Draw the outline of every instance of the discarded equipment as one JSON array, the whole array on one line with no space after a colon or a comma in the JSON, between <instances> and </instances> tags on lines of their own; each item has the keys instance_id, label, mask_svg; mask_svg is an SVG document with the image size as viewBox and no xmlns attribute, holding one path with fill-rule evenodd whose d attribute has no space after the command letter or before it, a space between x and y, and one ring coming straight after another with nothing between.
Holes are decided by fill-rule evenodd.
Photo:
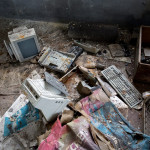
<instances>
[{"instance_id":1,"label":"discarded equipment","mask_svg":"<svg viewBox=\"0 0 150 150\"><path fill-rule=\"evenodd\" d=\"M85 62L84 67L88 69L93 69L97 68L98 69L104 69L106 66L98 62L93 63L95 62L93 62L89 62L91 63L86 63Z\"/></svg>"},{"instance_id":2,"label":"discarded equipment","mask_svg":"<svg viewBox=\"0 0 150 150\"><path fill-rule=\"evenodd\" d=\"M106 82L104 82L101 78L97 76L98 77L96 77L99 83L102 87L103 89L109 97L114 96L118 95L117 94L113 88Z\"/></svg>"},{"instance_id":3,"label":"discarded equipment","mask_svg":"<svg viewBox=\"0 0 150 150\"><path fill-rule=\"evenodd\" d=\"M47 72L43 73L45 74L46 81L51 85L52 85L57 89L66 95L68 95L68 92L64 84L59 81L54 77Z\"/></svg>"},{"instance_id":4,"label":"discarded equipment","mask_svg":"<svg viewBox=\"0 0 150 150\"><path fill-rule=\"evenodd\" d=\"M90 45L91 44L82 43L75 41L74 40L74 44L84 49L85 51L90 52L95 54L99 51L101 50L97 48Z\"/></svg>"},{"instance_id":5,"label":"discarded equipment","mask_svg":"<svg viewBox=\"0 0 150 150\"><path fill-rule=\"evenodd\" d=\"M76 55L76 59L83 53L83 49L81 47L77 46L73 46L69 49L68 53L74 53Z\"/></svg>"},{"instance_id":6,"label":"discarded equipment","mask_svg":"<svg viewBox=\"0 0 150 150\"><path fill-rule=\"evenodd\" d=\"M125 55L122 47L118 44L111 44L107 46L109 47L109 48L112 56L115 57L123 57Z\"/></svg>"},{"instance_id":7,"label":"discarded equipment","mask_svg":"<svg viewBox=\"0 0 150 150\"><path fill-rule=\"evenodd\" d=\"M80 66L78 67L80 71L84 74L86 78L94 82L96 82L95 76L96 75L92 73L94 72L92 72L88 69L82 66Z\"/></svg>"},{"instance_id":8,"label":"discarded equipment","mask_svg":"<svg viewBox=\"0 0 150 150\"><path fill-rule=\"evenodd\" d=\"M127 63L132 63L131 58L129 57L115 57L114 60Z\"/></svg>"},{"instance_id":9,"label":"discarded equipment","mask_svg":"<svg viewBox=\"0 0 150 150\"><path fill-rule=\"evenodd\" d=\"M75 70L76 70L78 66L76 66L68 72L61 78L58 80L63 83L64 83L73 75Z\"/></svg>"},{"instance_id":10,"label":"discarded equipment","mask_svg":"<svg viewBox=\"0 0 150 150\"><path fill-rule=\"evenodd\" d=\"M47 121L49 121L51 120L59 114L64 108L67 104L68 104L69 100L60 90L58 90L53 86L49 84L42 79L39 79L33 80L29 78L27 78L22 85L22 87L26 94L27 94L30 101L33 105L34 106L40 110L41 110Z\"/></svg>"},{"instance_id":11,"label":"discarded equipment","mask_svg":"<svg viewBox=\"0 0 150 150\"><path fill-rule=\"evenodd\" d=\"M43 66L47 67L51 69L59 72L66 73L70 67L71 65L74 61L76 57L73 53L58 52L58 51L53 50L50 48L48 48L40 58L38 62Z\"/></svg>"},{"instance_id":12,"label":"discarded equipment","mask_svg":"<svg viewBox=\"0 0 150 150\"><path fill-rule=\"evenodd\" d=\"M115 90L122 98L131 108L135 106L141 102L142 101L142 97L140 93L138 91L119 70L113 65L109 67L101 72L104 77L105 77Z\"/></svg>"},{"instance_id":13,"label":"discarded equipment","mask_svg":"<svg viewBox=\"0 0 150 150\"><path fill-rule=\"evenodd\" d=\"M92 87L91 87L87 84L85 83L87 82L82 81L81 80L77 86L77 91L82 95L90 95L92 92Z\"/></svg>"},{"instance_id":14,"label":"discarded equipment","mask_svg":"<svg viewBox=\"0 0 150 150\"><path fill-rule=\"evenodd\" d=\"M94 91L99 88L100 88L99 84L98 86L92 86L92 87L88 85L85 81L80 81L77 86L77 90L79 94L80 92L80 94L85 96L88 95L92 94L93 92Z\"/></svg>"},{"instance_id":15,"label":"discarded equipment","mask_svg":"<svg viewBox=\"0 0 150 150\"><path fill-rule=\"evenodd\" d=\"M9 32L8 33L8 37L10 42L9 46L4 40L4 43L9 54L12 59L14 54L15 58L21 62L22 62L26 60L30 59L38 54L40 50L39 45L36 34L34 28L29 29L25 26L21 27L13 29L13 31Z\"/></svg>"}]
</instances>

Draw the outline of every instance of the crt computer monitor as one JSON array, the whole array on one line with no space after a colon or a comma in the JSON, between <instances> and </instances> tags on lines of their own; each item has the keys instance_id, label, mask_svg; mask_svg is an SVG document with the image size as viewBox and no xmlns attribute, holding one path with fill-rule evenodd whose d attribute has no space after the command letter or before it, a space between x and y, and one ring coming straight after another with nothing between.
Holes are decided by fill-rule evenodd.
<instances>
[{"instance_id":1,"label":"crt computer monitor","mask_svg":"<svg viewBox=\"0 0 150 150\"><path fill-rule=\"evenodd\" d=\"M13 32L14 30L8 34L8 37L10 41L10 47L12 51L12 52L15 56L15 58L21 62L25 61L26 60L30 59L38 54L40 50L39 45L36 34L34 28L29 29L25 28L21 29L23 30L18 30L18 33L17 30L14 32Z\"/></svg>"}]
</instances>

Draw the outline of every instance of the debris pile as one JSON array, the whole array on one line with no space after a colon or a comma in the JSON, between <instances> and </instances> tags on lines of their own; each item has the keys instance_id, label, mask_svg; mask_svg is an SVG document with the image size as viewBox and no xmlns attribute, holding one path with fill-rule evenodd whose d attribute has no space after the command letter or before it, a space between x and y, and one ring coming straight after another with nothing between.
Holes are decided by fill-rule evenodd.
<instances>
[{"instance_id":1,"label":"debris pile","mask_svg":"<svg viewBox=\"0 0 150 150\"><path fill-rule=\"evenodd\" d=\"M4 41L7 50L13 62L18 60L21 62L30 60L29 64L32 64L32 73L27 71L26 76L20 80L21 73L17 76L11 75L16 82L13 87L16 86L19 96L9 109L4 114L0 121L1 125L0 130L1 137L0 144L0 149L28 149L50 150L59 149L63 150L68 149L108 150L123 149L133 149L145 150L150 148L150 137L148 117L150 113L149 109L150 105L150 93L146 92L142 95L131 82L130 74L130 70L123 68L126 66L131 65L132 59L125 46L117 43L98 46L86 41L80 40L81 33L75 34L75 30L84 28L81 26L76 26L76 24L69 24L69 36L74 38L70 49L65 51L59 51L49 46L45 47L40 51L39 44L35 33L34 28L30 29L23 27L15 28L9 35L10 44ZM144 106L144 126L145 134L134 128L127 120L126 115L130 109L141 110ZM94 35L97 29L109 42L113 37L117 38L119 31L111 26L96 26L96 30L91 30ZM3 83L0 89L0 94L15 94L15 90L10 86ZM114 31L112 36L107 38L103 33L103 29L106 31ZM148 48L143 51L147 56L148 52ZM13 148L10 143L17 143ZM124 67L118 67L122 63ZM89 39L89 35L84 39ZM3 91L5 88L7 92ZM20 90L21 82L22 85Z\"/></svg>"}]
</instances>

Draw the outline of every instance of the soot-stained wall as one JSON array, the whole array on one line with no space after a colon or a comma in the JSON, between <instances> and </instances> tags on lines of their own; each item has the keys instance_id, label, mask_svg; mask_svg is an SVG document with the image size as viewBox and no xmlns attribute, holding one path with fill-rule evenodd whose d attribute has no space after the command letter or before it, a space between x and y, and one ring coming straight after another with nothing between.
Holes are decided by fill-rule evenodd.
<instances>
[{"instance_id":1,"label":"soot-stained wall","mask_svg":"<svg viewBox=\"0 0 150 150\"><path fill-rule=\"evenodd\" d=\"M69 21L95 22L108 24L112 24L135 25L139 25L141 24L150 25L150 0L0 0L0 16L4 17L13 18L28 19L39 20L68 22Z\"/></svg>"}]
</instances>

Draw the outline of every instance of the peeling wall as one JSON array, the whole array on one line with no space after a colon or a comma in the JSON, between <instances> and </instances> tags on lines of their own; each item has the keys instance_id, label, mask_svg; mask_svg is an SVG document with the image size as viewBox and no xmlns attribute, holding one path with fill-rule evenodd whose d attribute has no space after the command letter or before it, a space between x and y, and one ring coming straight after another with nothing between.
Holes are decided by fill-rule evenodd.
<instances>
[{"instance_id":1,"label":"peeling wall","mask_svg":"<svg viewBox=\"0 0 150 150\"><path fill-rule=\"evenodd\" d=\"M150 25L150 0L0 0L0 16L4 17L13 18L28 19L39 20L68 22L69 21L77 21L96 22L112 24L132 25L136 25L145 24Z\"/></svg>"}]
</instances>

